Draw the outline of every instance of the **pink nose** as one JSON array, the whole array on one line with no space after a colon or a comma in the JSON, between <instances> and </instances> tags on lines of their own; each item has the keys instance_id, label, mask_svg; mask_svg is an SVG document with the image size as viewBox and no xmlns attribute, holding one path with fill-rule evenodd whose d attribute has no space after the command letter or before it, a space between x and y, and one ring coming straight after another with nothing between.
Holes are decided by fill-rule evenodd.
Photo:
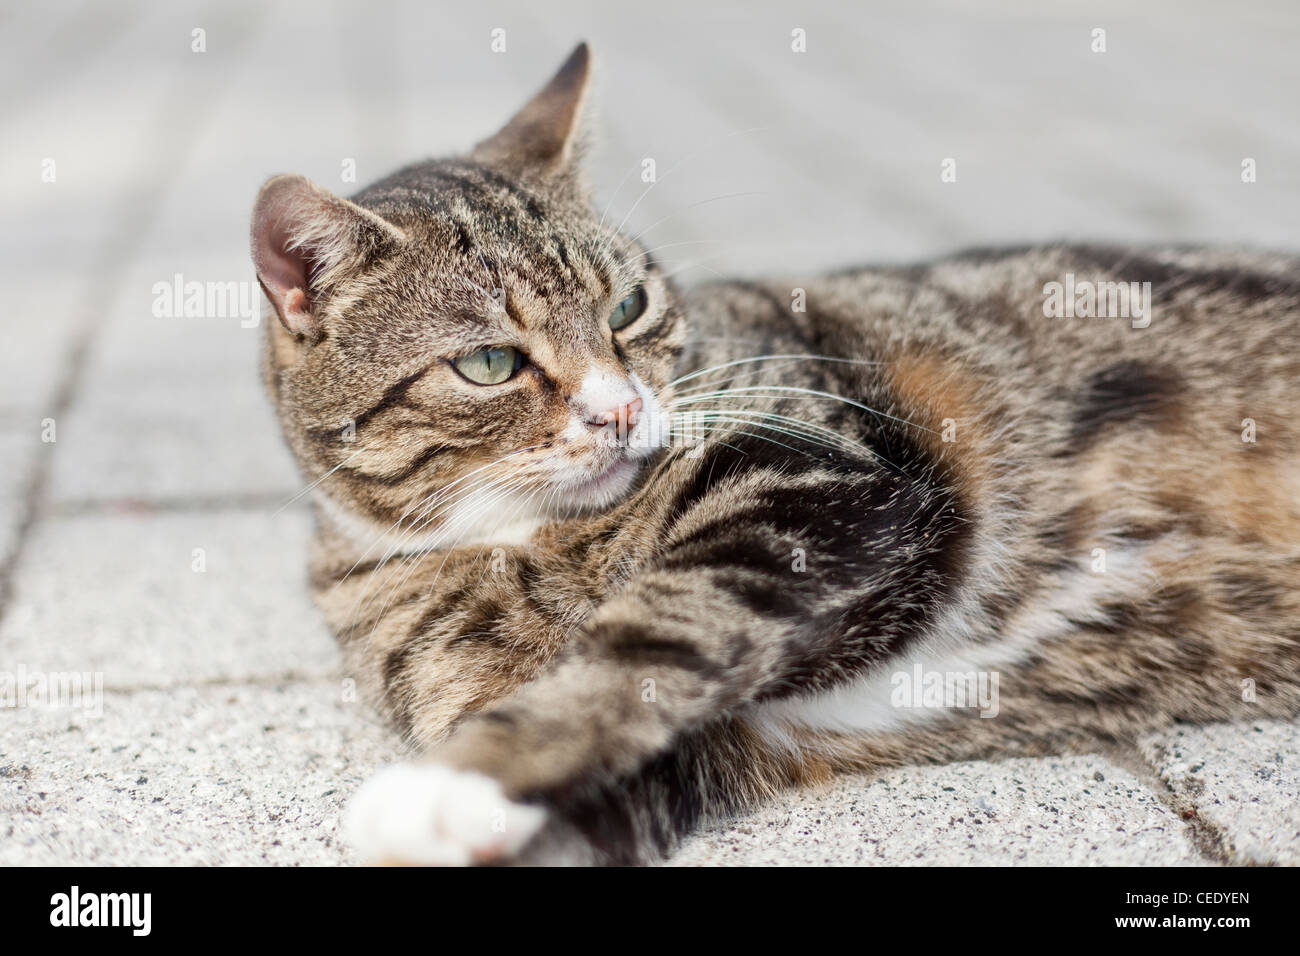
<instances>
[{"instance_id":1,"label":"pink nose","mask_svg":"<svg viewBox=\"0 0 1300 956\"><path fill-rule=\"evenodd\" d=\"M593 414L588 423L598 427L603 427L616 422L623 428L630 429L635 425L643 405L642 399L638 397L628 403L611 408L601 413Z\"/></svg>"}]
</instances>

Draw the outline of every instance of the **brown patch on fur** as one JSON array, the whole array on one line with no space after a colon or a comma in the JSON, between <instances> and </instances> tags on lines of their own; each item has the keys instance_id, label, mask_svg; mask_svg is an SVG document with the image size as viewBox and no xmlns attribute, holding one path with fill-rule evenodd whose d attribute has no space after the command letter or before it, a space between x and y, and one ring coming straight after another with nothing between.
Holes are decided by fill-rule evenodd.
<instances>
[{"instance_id":1,"label":"brown patch on fur","mask_svg":"<svg viewBox=\"0 0 1300 956\"><path fill-rule=\"evenodd\" d=\"M1264 454L1234 455L1232 462L1223 462L1219 473L1206 489L1208 507L1222 512L1230 523L1240 528L1248 528L1261 537L1279 544L1294 544L1300 541L1300 475L1294 463L1268 459Z\"/></svg>"},{"instance_id":2,"label":"brown patch on fur","mask_svg":"<svg viewBox=\"0 0 1300 956\"><path fill-rule=\"evenodd\" d=\"M966 367L933 353L904 353L889 363L885 375L886 383L898 397L905 411L903 417L927 430L918 433L918 441L939 460L949 465L954 486L966 501L976 500L991 480L991 441L987 420L988 404L984 396L985 384ZM954 441L943 441L945 419L951 419L955 427Z\"/></svg>"},{"instance_id":3,"label":"brown patch on fur","mask_svg":"<svg viewBox=\"0 0 1300 956\"><path fill-rule=\"evenodd\" d=\"M1148 473L1139 482L1132 479L1127 487L1144 486L1155 508L1178 518L1186 526L1243 541L1265 542L1286 549L1300 543L1300 466L1271 454L1268 449L1246 444L1223 455L1221 447L1208 447L1190 436L1179 438L1171 436L1166 444L1184 443L1185 447L1173 449L1170 457L1178 466L1151 457L1141 462Z\"/></svg>"}]
</instances>

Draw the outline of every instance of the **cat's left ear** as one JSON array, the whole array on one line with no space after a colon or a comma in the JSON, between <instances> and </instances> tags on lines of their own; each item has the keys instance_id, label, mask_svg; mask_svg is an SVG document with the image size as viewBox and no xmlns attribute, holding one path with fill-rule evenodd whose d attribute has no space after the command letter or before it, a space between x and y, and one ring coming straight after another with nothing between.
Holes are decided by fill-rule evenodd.
<instances>
[{"instance_id":1,"label":"cat's left ear","mask_svg":"<svg viewBox=\"0 0 1300 956\"><path fill-rule=\"evenodd\" d=\"M253 212L251 228L251 252L258 279L285 329L308 342L318 341L323 334L320 305L342 278L365 268L369 264L394 252L407 239L401 229L367 210L324 189L301 176L285 175L273 178L262 187Z\"/></svg>"},{"instance_id":2,"label":"cat's left ear","mask_svg":"<svg viewBox=\"0 0 1300 956\"><path fill-rule=\"evenodd\" d=\"M584 117L591 77L591 54L586 42L579 44L551 80L496 134L477 145L471 155L474 160L505 169L523 178L538 180L560 187L576 184L579 179L578 165L585 145L586 135Z\"/></svg>"}]
</instances>

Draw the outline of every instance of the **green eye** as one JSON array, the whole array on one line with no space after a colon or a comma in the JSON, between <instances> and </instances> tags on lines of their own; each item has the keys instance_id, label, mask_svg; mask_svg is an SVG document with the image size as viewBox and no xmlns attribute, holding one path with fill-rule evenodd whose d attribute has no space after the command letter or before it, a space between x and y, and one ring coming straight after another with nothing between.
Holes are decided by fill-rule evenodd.
<instances>
[{"instance_id":1,"label":"green eye","mask_svg":"<svg viewBox=\"0 0 1300 956\"><path fill-rule=\"evenodd\" d=\"M453 367L466 379L476 384L485 385L501 384L511 378L516 371L524 364L524 355L517 350L508 346L484 348L471 354L451 360Z\"/></svg>"},{"instance_id":2,"label":"green eye","mask_svg":"<svg viewBox=\"0 0 1300 956\"><path fill-rule=\"evenodd\" d=\"M612 330L616 331L628 326L643 314L647 305L647 297L643 287L638 287L636 290L619 303L609 318L609 324Z\"/></svg>"}]
</instances>

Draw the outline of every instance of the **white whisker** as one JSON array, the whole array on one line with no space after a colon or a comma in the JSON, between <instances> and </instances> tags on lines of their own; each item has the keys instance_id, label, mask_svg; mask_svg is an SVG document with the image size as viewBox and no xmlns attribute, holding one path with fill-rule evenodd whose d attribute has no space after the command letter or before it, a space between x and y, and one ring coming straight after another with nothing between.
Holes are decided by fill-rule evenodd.
<instances>
[{"instance_id":1,"label":"white whisker","mask_svg":"<svg viewBox=\"0 0 1300 956\"><path fill-rule=\"evenodd\" d=\"M276 517L287 508L302 497L310 492L360 454L363 449L359 449L350 456L331 468L284 503L273 513L272 517Z\"/></svg>"}]
</instances>

